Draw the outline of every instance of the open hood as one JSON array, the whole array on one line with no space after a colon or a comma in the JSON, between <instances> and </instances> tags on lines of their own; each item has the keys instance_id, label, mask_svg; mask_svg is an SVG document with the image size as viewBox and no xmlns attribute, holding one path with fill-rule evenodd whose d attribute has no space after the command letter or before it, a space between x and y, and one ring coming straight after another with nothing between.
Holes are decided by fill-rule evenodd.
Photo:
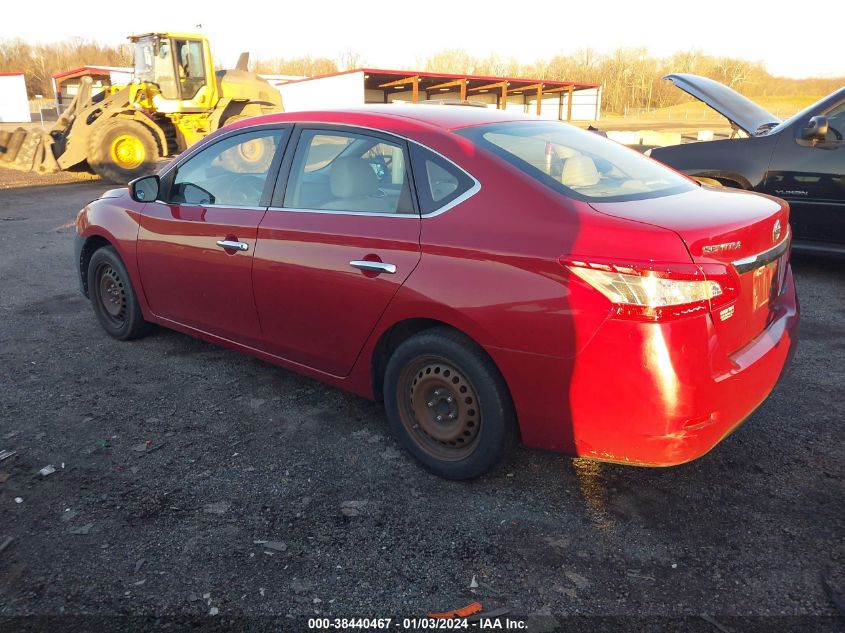
<instances>
[{"instance_id":1,"label":"open hood","mask_svg":"<svg viewBox=\"0 0 845 633\"><path fill-rule=\"evenodd\" d=\"M709 106L725 117L738 127L751 136L757 136L765 134L768 130L782 121L755 103L728 87L711 79L691 74L675 73L664 77L676 86Z\"/></svg>"}]
</instances>

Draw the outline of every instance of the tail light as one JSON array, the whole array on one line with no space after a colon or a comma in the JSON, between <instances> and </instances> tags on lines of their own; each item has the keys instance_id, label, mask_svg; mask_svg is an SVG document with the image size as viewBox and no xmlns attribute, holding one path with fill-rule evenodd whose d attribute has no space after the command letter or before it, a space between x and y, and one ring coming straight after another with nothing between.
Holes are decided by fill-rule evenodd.
<instances>
[{"instance_id":1,"label":"tail light","mask_svg":"<svg viewBox=\"0 0 845 633\"><path fill-rule=\"evenodd\" d=\"M606 297L613 305L614 314L619 317L648 321L662 321L681 318L703 312L720 310L735 300L738 293L738 280L728 267L720 264L697 265L690 263L614 263L592 260L588 262L569 259L562 257L560 261L569 271Z\"/></svg>"}]
</instances>

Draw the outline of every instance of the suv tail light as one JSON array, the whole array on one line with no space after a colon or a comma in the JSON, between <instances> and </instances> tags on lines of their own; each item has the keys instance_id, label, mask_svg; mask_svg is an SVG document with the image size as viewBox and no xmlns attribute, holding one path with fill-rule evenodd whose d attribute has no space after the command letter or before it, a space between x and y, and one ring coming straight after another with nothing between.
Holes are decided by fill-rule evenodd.
<instances>
[{"instance_id":1,"label":"suv tail light","mask_svg":"<svg viewBox=\"0 0 845 633\"><path fill-rule=\"evenodd\" d=\"M728 267L718 264L697 265L690 263L629 263L625 264L604 262L593 259L589 262L569 259L563 257L559 260L569 271L606 297L613 305L614 314L620 317L648 321L662 321L686 317L700 312L720 310L735 300L738 293L738 280Z\"/></svg>"}]
</instances>

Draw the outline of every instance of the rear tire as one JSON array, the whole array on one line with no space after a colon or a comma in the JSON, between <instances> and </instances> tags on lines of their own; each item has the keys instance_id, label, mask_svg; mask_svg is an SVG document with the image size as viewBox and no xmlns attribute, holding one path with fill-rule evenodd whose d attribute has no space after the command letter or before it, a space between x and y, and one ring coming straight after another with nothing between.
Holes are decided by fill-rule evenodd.
<instances>
[{"instance_id":1,"label":"rear tire","mask_svg":"<svg viewBox=\"0 0 845 633\"><path fill-rule=\"evenodd\" d=\"M495 466L514 450L518 437L516 419L511 399L503 378L488 355L466 336L447 328L435 328L416 335L401 343L388 360L384 383L384 401L391 429L404 447L429 471L445 479L464 480L478 477Z\"/></svg>"},{"instance_id":2,"label":"rear tire","mask_svg":"<svg viewBox=\"0 0 845 633\"><path fill-rule=\"evenodd\" d=\"M269 137L254 139L225 151L220 156L221 164L229 170L236 173L260 173L266 171L269 167L275 152L272 141ZM238 121L253 117L246 115L236 115L228 118L224 122L223 127Z\"/></svg>"},{"instance_id":3,"label":"rear tire","mask_svg":"<svg viewBox=\"0 0 845 633\"><path fill-rule=\"evenodd\" d=\"M122 261L113 247L103 247L92 253L87 272L89 297L94 311L101 325L110 336L123 341L139 338L147 334L153 326L144 320L136 294L131 284L129 275Z\"/></svg>"},{"instance_id":4,"label":"rear tire","mask_svg":"<svg viewBox=\"0 0 845 633\"><path fill-rule=\"evenodd\" d=\"M95 125L90 141L88 162L93 171L102 178L118 184L124 184L136 178L152 174L160 157L158 146L151 130L140 122L127 119L111 119Z\"/></svg>"}]
</instances>

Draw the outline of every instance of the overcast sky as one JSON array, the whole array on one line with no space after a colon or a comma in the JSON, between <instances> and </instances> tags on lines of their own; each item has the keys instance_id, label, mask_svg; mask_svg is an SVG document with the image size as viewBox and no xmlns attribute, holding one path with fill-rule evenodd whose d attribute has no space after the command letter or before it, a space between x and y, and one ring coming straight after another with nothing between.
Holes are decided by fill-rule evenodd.
<instances>
[{"instance_id":1,"label":"overcast sky","mask_svg":"<svg viewBox=\"0 0 845 633\"><path fill-rule=\"evenodd\" d=\"M771 73L788 77L845 76L841 31L844 12L841 0L816 0L806 3L744 2L740 0L657 1L631 0L486 1L448 0L306 0L288 1L146 0L142 2L75 4L62 0L41 0L31 5L7 2L0 10L0 39L18 37L31 41L53 41L75 36L116 44L132 33L162 30L196 30L198 23L211 40L216 62L231 67L243 49L258 57L326 56L334 59L346 49L359 53L365 65L373 67L414 69L426 56L444 48L461 48L481 57L491 53L528 62L589 46L603 53L620 46L647 46L652 55L661 56L680 50L699 49L708 54L762 61Z\"/></svg>"}]
</instances>

